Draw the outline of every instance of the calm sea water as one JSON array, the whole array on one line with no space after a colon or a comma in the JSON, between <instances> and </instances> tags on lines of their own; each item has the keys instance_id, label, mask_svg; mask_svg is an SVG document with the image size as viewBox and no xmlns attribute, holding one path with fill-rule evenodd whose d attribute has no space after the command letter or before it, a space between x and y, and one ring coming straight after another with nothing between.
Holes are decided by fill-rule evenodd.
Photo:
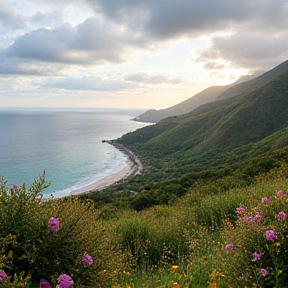
<instances>
[{"instance_id":1,"label":"calm sea water","mask_svg":"<svg viewBox=\"0 0 288 288\"><path fill-rule=\"evenodd\" d=\"M126 156L108 144L101 141L115 139L126 133L142 127L148 124L131 121L131 118L142 113L144 111L130 110L78 109L47 110L19 109L0 109L0 174L8 180L8 184L15 184L20 185L25 182L28 187L45 169L46 173L46 180L53 183L43 191L44 197L53 194L57 197L67 195L72 191L86 186L98 180L121 170L126 165Z\"/></svg>"}]
</instances>

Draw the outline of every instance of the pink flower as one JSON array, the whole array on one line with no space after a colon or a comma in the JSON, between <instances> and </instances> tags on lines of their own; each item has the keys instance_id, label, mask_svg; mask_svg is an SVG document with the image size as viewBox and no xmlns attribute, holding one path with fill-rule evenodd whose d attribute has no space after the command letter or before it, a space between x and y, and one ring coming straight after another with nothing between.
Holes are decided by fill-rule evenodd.
<instances>
[{"instance_id":1,"label":"pink flower","mask_svg":"<svg viewBox=\"0 0 288 288\"><path fill-rule=\"evenodd\" d=\"M277 192L277 196L280 197L284 196L284 191L282 190L278 190Z\"/></svg>"},{"instance_id":2,"label":"pink flower","mask_svg":"<svg viewBox=\"0 0 288 288\"><path fill-rule=\"evenodd\" d=\"M71 276L70 276L66 274L62 274L57 278L58 282L57 288L68 288L73 284L73 280L72 280Z\"/></svg>"},{"instance_id":3,"label":"pink flower","mask_svg":"<svg viewBox=\"0 0 288 288\"><path fill-rule=\"evenodd\" d=\"M40 280L40 284L39 288L51 288L50 283L44 279L42 279Z\"/></svg>"},{"instance_id":4,"label":"pink flower","mask_svg":"<svg viewBox=\"0 0 288 288\"><path fill-rule=\"evenodd\" d=\"M261 200L263 204L270 202L269 201L267 197L263 197L262 200Z\"/></svg>"},{"instance_id":5,"label":"pink flower","mask_svg":"<svg viewBox=\"0 0 288 288\"><path fill-rule=\"evenodd\" d=\"M244 212L244 208L240 206L241 207L237 207L236 209L236 213L239 214L240 214Z\"/></svg>"},{"instance_id":6,"label":"pink flower","mask_svg":"<svg viewBox=\"0 0 288 288\"><path fill-rule=\"evenodd\" d=\"M260 222L262 220L262 216L260 214L256 214L254 218L255 222Z\"/></svg>"},{"instance_id":7,"label":"pink flower","mask_svg":"<svg viewBox=\"0 0 288 288\"><path fill-rule=\"evenodd\" d=\"M262 254L257 252L254 252L253 255L253 260L260 260L262 256Z\"/></svg>"},{"instance_id":8,"label":"pink flower","mask_svg":"<svg viewBox=\"0 0 288 288\"><path fill-rule=\"evenodd\" d=\"M54 231L59 229L60 223L58 219L53 217L51 217L48 222L48 226L51 231Z\"/></svg>"},{"instance_id":9,"label":"pink flower","mask_svg":"<svg viewBox=\"0 0 288 288\"><path fill-rule=\"evenodd\" d=\"M6 279L7 277L6 273L2 270L0 270L0 281L2 281Z\"/></svg>"},{"instance_id":10,"label":"pink flower","mask_svg":"<svg viewBox=\"0 0 288 288\"><path fill-rule=\"evenodd\" d=\"M277 214L277 218L280 220L285 219L287 215L286 214L286 213L282 211Z\"/></svg>"},{"instance_id":11,"label":"pink flower","mask_svg":"<svg viewBox=\"0 0 288 288\"><path fill-rule=\"evenodd\" d=\"M85 253L81 261L83 265L91 265L93 264L93 260L92 256L87 253Z\"/></svg>"},{"instance_id":12,"label":"pink flower","mask_svg":"<svg viewBox=\"0 0 288 288\"><path fill-rule=\"evenodd\" d=\"M259 269L262 276L265 277L269 274L268 270L263 268L262 268L260 269Z\"/></svg>"},{"instance_id":13,"label":"pink flower","mask_svg":"<svg viewBox=\"0 0 288 288\"><path fill-rule=\"evenodd\" d=\"M251 216L245 216L244 218L243 216L243 221L249 223L253 223L254 222L254 218Z\"/></svg>"},{"instance_id":14,"label":"pink flower","mask_svg":"<svg viewBox=\"0 0 288 288\"><path fill-rule=\"evenodd\" d=\"M266 240L268 241L272 241L276 240L278 236L277 237L277 233L273 230L267 230L266 233Z\"/></svg>"},{"instance_id":15,"label":"pink flower","mask_svg":"<svg viewBox=\"0 0 288 288\"><path fill-rule=\"evenodd\" d=\"M230 243L226 245L225 247L226 251L227 249L228 251L233 249L233 245L234 244Z\"/></svg>"}]
</instances>

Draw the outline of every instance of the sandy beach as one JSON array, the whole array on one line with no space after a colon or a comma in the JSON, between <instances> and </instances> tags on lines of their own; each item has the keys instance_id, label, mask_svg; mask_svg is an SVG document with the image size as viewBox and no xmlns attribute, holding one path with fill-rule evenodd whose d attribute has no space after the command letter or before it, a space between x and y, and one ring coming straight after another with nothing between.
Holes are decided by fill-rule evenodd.
<instances>
[{"instance_id":1,"label":"sandy beach","mask_svg":"<svg viewBox=\"0 0 288 288\"><path fill-rule=\"evenodd\" d=\"M112 145L117 149L124 153L127 157L126 161L126 165L123 169L96 182L88 186L75 190L70 193L70 195L77 195L85 193L94 192L100 191L112 185L133 175L141 174L143 167L140 161L136 155L131 151L125 147L120 144L114 143L110 141L105 142L111 145Z\"/></svg>"}]
</instances>

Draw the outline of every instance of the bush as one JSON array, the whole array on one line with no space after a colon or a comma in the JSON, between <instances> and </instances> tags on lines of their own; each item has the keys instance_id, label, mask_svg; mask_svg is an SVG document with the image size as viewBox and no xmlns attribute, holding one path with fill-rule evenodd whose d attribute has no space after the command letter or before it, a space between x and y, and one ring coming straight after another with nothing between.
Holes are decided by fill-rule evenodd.
<instances>
[{"instance_id":1,"label":"bush","mask_svg":"<svg viewBox=\"0 0 288 288\"><path fill-rule=\"evenodd\" d=\"M93 287L108 287L115 276L114 272L122 267L121 261L123 257L116 245L111 238L106 237L105 230L97 219L97 212L92 201L81 202L75 197L43 201L41 191L50 184L45 182L45 178L43 174L39 180L35 180L32 186L27 190L24 183L19 190L6 188L6 181L2 178L0 184L0 249L1 253L0 266L8 275L7 283L12 280L11 275L31 275L31 283L39 283L40 279L44 278L55 285L57 277L62 273L70 275L73 279L76 287L88 286ZM93 259L93 265L88 265L87 258L84 264L81 258L88 253ZM54 221L56 226L48 225L49 221Z\"/></svg>"}]
</instances>

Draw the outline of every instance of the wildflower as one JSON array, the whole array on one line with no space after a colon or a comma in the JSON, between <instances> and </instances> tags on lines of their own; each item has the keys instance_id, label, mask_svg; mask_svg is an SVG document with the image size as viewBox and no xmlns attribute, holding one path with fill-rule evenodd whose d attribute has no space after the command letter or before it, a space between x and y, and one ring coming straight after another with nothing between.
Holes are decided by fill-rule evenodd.
<instances>
[{"instance_id":1,"label":"wildflower","mask_svg":"<svg viewBox=\"0 0 288 288\"><path fill-rule=\"evenodd\" d=\"M262 216L260 214L256 214L254 218L255 223L256 222L260 222L262 220Z\"/></svg>"},{"instance_id":2,"label":"wildflower","mask_svg":"<svg viewBox=\"0 0 288 288\"><path fill-rule=\"evenodd\" d=\"M245 216L244 218L243 216L243 221L249 223L253 223L254 222L254 218L251 216Z\"/></svg>"},{"instance_id":3,"label":"wildflower","mask_svg":"<svg viewBox=\"0 0 288 288\"><path fill-rule=\"evenodd\" d=\"M51 217L48 222L48 226L51 231L54 231L59 229L60 223L58 219L53 217Z\"/></svg>"},{"instance_id":4,"label":"wildflower","mask_svg":"<svg viewBox=\"0 0 288 288\"><path fill-rule=\"evenodd\" d=\"M269 201L267 197L263 197L262 200L261 200L263 204L270 202Z\"/></svg>"},{"instance_id":5,"label":"wildflower","mask_svg":"<svg viewBox=\"0 0 288 288\"><path fill-rule=\"evenodd\" d=\"M284 191L282 190L278 190L277 192L277 196L280 197L284 196Z\"/></svg>"},{"instance_id":6,"label":"wildflower","mask_svg":"<svg viewBox=\"0 0 288 288\"><path fill-rule=\"evenodd\" d=\"M83 265L91 265L93 264L93 260L92 256L87 253L85 253L81 261Z\"/></svg>"},{"instance_id":7,"label":"wildflower","mask_svg":"<svg viewBox=\"0 0 288 288\"><path fill-rule=\"evenodd\" d=\"M228 251L233 249L233 245L234 244L230 243L226 245L225 247L226 251L227 249Z\"/></svg>"},{"instance_id":8,"label":"wildflower","mask_svg":"<svg viewBox=\"0 0 288 288\"><path fill-rule=\"evenodd\" d=\"M274 245L277 247L279 247L281 245L280 242L276 242Z\"/></svg>"},{"instance_id":9,"label":"wildflower","mask_svg":"<svg viewBox=\"0 0 288 288\"><path fill-rule=\"evenodd\" d=\"M0 281L5 280L7 277L6 273L2 270L0 270Z\"/></svg>"},{"instance_id":10,"label":"wildflower","mask_svg":"<svg viewBox=\"0 0 288 288\"><path fill-rule=\"evenodd\" d=\"M244 208L240 206L241 207L237 207L236 209L236 213L239 214L240 214L244 212Z\"/></svg>"},{"instance_id":11,"label":"wildflower","mask_svg":"<svg viewBox=\"0 0 288 288\"><path fill-rule=\"evenodd\" d=\"M19 189L18 188L16 184L10 184L9 186L10 190L11 188L13 192L15 192Z\"/></svg>"},{"instance_id":12,"label":"wildflower","mask_svg":"<svg viewBox=\"0 0 288 288\"><path fill-rule=\"evenodd\" d=\"M209 283L209 284L208 288L217 288L217 283L213 282L214 283Z\"/></svg>"},{"instance_id":13,"label":"wildflower","mask_svg":"<svg viewBox=\"0 0 288 288\"><path fill-rule=\"evenodd\" d=\"M260 260L262 256L262 254L257 252L254 252L253 255L253 260L256 260L254 261L259 260Z\"/></svg>"},{"instance_id":14,"label":"wildflower","mask_svg":"<svg viewBox=\"0 0 288 288\"><path fill-rule=\"evenodd\" d=\"M265 277L269 274L268 270L264 268L261 268L259 269L262 276Z\"/></svg>"},{"instance_id":15,"label":"wildflower","mask_svg":"<svg viewBox=\"0 0 288 288\"><path fill-rule=\"evenodd\" d=\"M209 276L211 279L216 279L218 277L225 277L225 275L223 273L219 272L218 272L215 268Z\"/></svg>"},{"instance_id":16,"label":"wildflower","mask_svg":"<svg viewBox=\"0 0 288 288\"><path fill-rule=\"evenodd\" d=\"M277 214L277 218L280 220L285 219L287 215L286 214L286 213L282 211Z\"/></svg>"},{"instance_id":17,"label":"wildflower","mask_svg":"<svg viewBox=\"0 0 288 288\"><path fill-rule=\"evenodd\" d=\"M39 288L51 288L50 283L44 279L42 279L40 280L40 284Z\"/></svg>"},{"instance_id":18,"label":"wildflower","mask_svg":"<svg viewBox=\"0 0 288 288\"><path fill-rule=\"evenodd\" d=\"M178 269L180 267L177 265L172 265L171 270L174 271Z\"/></svg>"},{"instance_id":19,"label":"wildflower","mask_svg":"<svg viewBox=\"0 0 288 288\"><path fill-rule=\"evenodd\" d=\"M57 288L68 288L73 284L73 280L72 279L69 275L66 274L62 274L57 278L58 282Z\"/></svg>"},{"instance_id":20,"label":"wildflower","mask_svg":"<svg viewBox=\"0 0 288 288\"><path fill-rule=\"evenodd\" d=\"M267 230L266 233L266 240L269 241L273 241L277 239L277 233L273 230Z\"/></svg>"}]
</instances>

